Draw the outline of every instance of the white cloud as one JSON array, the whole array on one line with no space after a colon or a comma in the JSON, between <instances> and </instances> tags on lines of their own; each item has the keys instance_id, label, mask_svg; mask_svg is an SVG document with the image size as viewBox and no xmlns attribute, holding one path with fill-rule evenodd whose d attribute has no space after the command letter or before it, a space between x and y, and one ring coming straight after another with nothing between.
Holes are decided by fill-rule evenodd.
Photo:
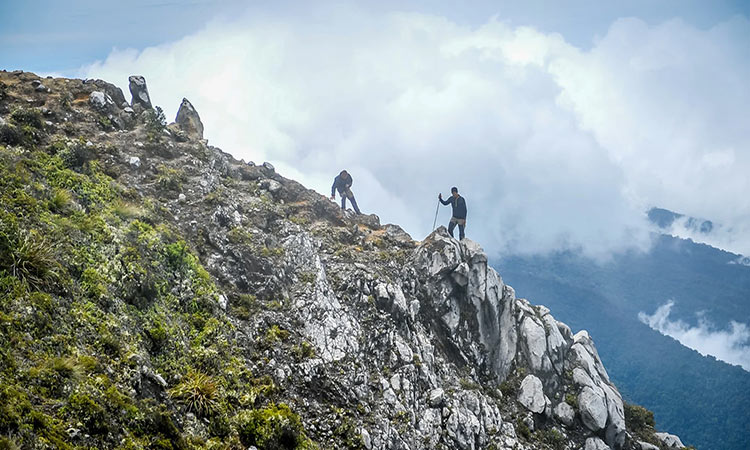
<instances>
[{"instance_id":1,"label":"white cloud","mask_svg":"<svg viewBox=\"0 0 750 450\"><path fill-rule=\"evenodd\" d=\"M705 319L702 315L698 314L698 326L693 327L683 321L670 319L671 310L675 302L671 300L661 306L651 316L641 311L638 315L640 321L663 334L674 338L684 345L695 350L704 355L711 355L725 362L743 367L746 371L750 371L750 326L731 320L729 329L719 329Z\"/></svg>"},{"instance_id":2,"label":"white cloud","mask_svg":"<svg viewBox=\"0 0 750 450\"><path fill-rule=\"evenodd\" d=\"M493 252L536 252L564 248L580 248L595 257L632 247L648 246L648 229L644 212L651 204L736 225L750 224L750 197L737 194L749 191L750 149L746 119L748 60L746 43L750 25L739 19L702 31L676 21L653 27L634 19L618 21L590 51L580 51L557 34L547 34L528 27L511 27L498 17L477 28L463 27L445 18L418 14L385 14L348 11L323 11L306 18L264 17L262 22L246 16L212 22L184 39L143 50L114 50L107 59L81 69L82 76L102 78L126 87L128 74L144 74L154 101L173 116L183 96L189 98L201 114L209 140L239 158L269 162L325 195L335 174L345 167L355 176L354 191L364 212L376 212L383 220L401 224L418 239L430 232L438 192L456 185L467 198L469 213L467 234ZM444 208L439 222L446 223L450 213Z\"/></svg>"},{"instance_id":3,"label":"white cloud","mask_svg":"<svg viewBox=\"0 0 750 450\"><path fill-rule=\"evenodd\" d=\"M665 233L685 239L690 239L696 242L708 244L714 247L743 255L750 255L750 223L744 220L734 221L735 225L731 226L719 223L712 222L712 227L710 231L701 231L700 224L703 222L699 220L697 224L690 217L684 216L674 221Z\"/></svg>"}]
</instances>

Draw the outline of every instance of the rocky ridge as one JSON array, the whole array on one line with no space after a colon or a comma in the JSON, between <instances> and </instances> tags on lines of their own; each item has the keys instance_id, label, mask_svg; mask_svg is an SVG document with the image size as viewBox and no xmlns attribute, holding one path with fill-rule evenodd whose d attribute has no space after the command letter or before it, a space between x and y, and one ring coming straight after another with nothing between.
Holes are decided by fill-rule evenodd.
<instances>
[{"instance_id":1,"label":"rocky ridge","mask_svg":"<svg viewBox=\"0 0 750 450\"><path fill-rule=\"evenodd\" d=\"M68 196L65 208L47 207L53 216L98 215L111 240L97 243L95 261L79 270L73 260L55 271L70 274L70 284L52 282L36 285L24 279L26 294L5 300L5 314L17 313L21 299L41 290L63 305L79 291L88 296L86 271L100 272L102 291L93 302L124 330L124 347L105 358L92 354L123 398L122 404L155 409L173 425L150 432L116 428L118 408L105 406L101 426L93 426L76 408L73 396L86 387L94 399L96 372L66 381L57 409L38 392L22 392L31 410L40 409L67 431L54 440L36 428L30 435L22 420L0 410L0 435L20 446L39 436L71 445L153 447L157 441L175 448L204 448L527 449L625 449L684 448L678 437L653 431L653 419L633 420L643 409L627 406L608 376L590 336L584 330L575 334L546 309L519 297L488 264L487 256L476 242L451 239L442 227L419 242L395 225L381 225L377 216L344 213L325 197L277 174L272 165L239 161L203 140L203 126L194 107L184 98L175 123L167 125L152 106L144 77L130 76L131 104L116 86L97 80L41 79L31 73L0 73L0 146L4 169L41 158L89 179L103 180L115 192L98 204L72 185L54 185L55 178L45 174L34 197ZM10 354L15 370L3 375L3 385L19 382L41 363L26 354ZM215 380L217 394L184 395L180 387L201 376ZM185 332L170 331L157 347L152 329L138 321L157 316ZM79 336L61 353L88 354L101 336ZM129 240L146 246L136 259L154 258L149 270L126 258ZM19 224L13 232L24 235L21 206L6 206L3 222ZM257 429L282 429L273 440ZM178 306L200 299L198 324L194 307ZM241 384L232 373L251 372ZM11 331L3 331L6 342L18 339ZM4 277L22 279L16 272L4 270ZM177 243L180 263L172 267ZM166 340L178 348L165 351Z\"/></svg>"}]
</instances>

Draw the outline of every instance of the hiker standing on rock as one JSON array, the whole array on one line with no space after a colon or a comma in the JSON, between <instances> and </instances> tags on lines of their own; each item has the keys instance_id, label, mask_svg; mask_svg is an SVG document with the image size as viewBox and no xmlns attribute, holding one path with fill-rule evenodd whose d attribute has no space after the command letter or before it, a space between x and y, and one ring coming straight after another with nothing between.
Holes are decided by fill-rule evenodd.
<instances>
[{"instance_id":1,"label":"hiker standing on rock","mask_svg":"<svg viewBox=\"0 0 750 450\"><path fill-rule=\"evenodd\" d=\"M438 199L444 205L450 204L452 207L452 216L448 228L448 233L454 238L453 231L457 224L459 227L459 239L463 240L465 236L464 230L465 229L467 210L465 199L459 195L457 187L452 187L451 189L452 197L446 200L442 200L442 193L439 194Z\"/></svg>"},{"instance_id":2,"label":"hiker standing on rock","mask_svg":"<svg viewBox=\"0 0 750 450\"><path fill-rule=\"evenodd\" d=\"M335 200L335 192L338 191L341 197L341 206L342 210L346 210L346 199L348 198L351 202L354 209L357 214L361 214L354 196L350 188L353 182L352 178L346 170L342 170L339 175L335 177L332 187L331 194L331 200Z\"/></svg>"}]
</instances>

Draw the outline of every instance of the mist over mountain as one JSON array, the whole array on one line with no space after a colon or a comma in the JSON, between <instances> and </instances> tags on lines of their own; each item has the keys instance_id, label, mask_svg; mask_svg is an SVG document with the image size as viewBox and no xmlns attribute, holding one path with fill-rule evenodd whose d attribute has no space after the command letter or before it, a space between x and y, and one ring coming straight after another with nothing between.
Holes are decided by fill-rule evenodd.
<instances>
[{"instance_id":1,"label":"mist over mountain","mask_svg":"<svg viewBox=\"0 0 750 450\"><path fill-rule=\"evenodd\" d=\"M568 249L601 258L630 249L648 249L650 225L644 209L661 204L695 217L708 217L724 225L721 248L750 255L750 204L739 193L750 192L749 130L744 116L750 99L745 80L750 78L749 21L742 15L700 28L679 18L652 22L630 15L611 21L589 46L577 46L558 33L510 22L491 14L470 25L449 16L412 11L375 12L356 7L311 7L310 16L234 14L186 31L185 37L144 48L117 48L76 72L79 77L108 79L126 89L127 76L135 72L147 75L156 99L172 116L185 95L199 108L213 143L229 150L236 158L269 160L278 168L321 194L330 187L331 168L345 168L356 175L360 205L418 237L430 233L437 193L457 185L469 201L472 235L491 253L536 253Z\"/></svg>"}]
</instances>

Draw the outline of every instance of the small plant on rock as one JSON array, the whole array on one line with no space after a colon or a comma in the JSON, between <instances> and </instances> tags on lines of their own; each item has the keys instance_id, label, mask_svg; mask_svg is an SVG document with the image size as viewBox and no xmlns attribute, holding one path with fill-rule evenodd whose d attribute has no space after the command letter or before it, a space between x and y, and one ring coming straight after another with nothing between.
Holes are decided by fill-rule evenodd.
<instances>
[{"instance_id":1,"label":"small plant on rock","mask_svg":"<svg viewBox=\"0 0 750 450\"><path fill-rule=\"evenodd\" d=\"M249 320L253 313L260 307L256 296L249 294L240 294L232 298L232 308L231 310L234 315L243 320Z\"/></svg>"},{"instance_id":2,"label":"small plant on rock","mask_svg":"<svg viewBox=\"0 0 750 450\"><path fill-rule=\"evenodd\" d=\"M659 446L659 441L655 438L654 431L655 421L653 412L643 407L627 403L624 403L624 412L626 427L629 431L639 439Z\"/></svg>"},{"instance_id":3,"label":"small plant on rock","mask_svg":"<svg viewBox=\"0 0 750 450\"><path fill-rule=\"evenodd\" d=\"M531 431L524 421L520 418L519 417L516 421L516 433L521 436L528 440L532 437Z\"/></svg>"},{"instance_id":4,"label":"small plant on rock","mask_svg":"<svg viewBox=\"0 0 750 450\"><path fill-rule=\"evenodd\" d=\"M169 166L161 165L157 169L158 173L156 181L159 186L164 189L177 191L181 189L182 185L186 180L185 174L182 170L168 167Z\"/></svg>"},{"instance_id":5,"label":"small plant on rock","mask_svg":"<svg viewBox=\"0 0 750 450\"><path fill-rule=\"evenodd\" d=\"M565 450L566 439L564 435L558 430L554 428L550 428L543 430L539 430L536 434L539 440L548 445L551 449L558 450Z\"/></svg>"},{"instance_id":6,"label":"small plant on rock","mask_svg":"<svg viewBox=\"0 0 750 450\"><path fill-rule=\"evenodd\" d=\"M293 346L292 351L297 360L303 361L301 360L309 359L315 356L315 350L313 346L308 341L304 341L298 346Z\"/></svg>"},{"instance_id":7,"label":"small plant on rock","mask_svg":"<svg viewBox=\"0 0 750 450\"><path fill-rule=\"evenodd\" d=\"M50 210L59 213L65 213L69 208L72 204L72 194L66 189L59 188L54 190L54 192L49 200L49 206Z\"/></svg>"},{"instance_id":8,"label":"small plant on rock","mask_svg":"<svg viewBox=\"0 0 750 450\"><path fill-rule=\"evenodd\" d=\"M145 127L147 134L148 141L157 141L162 134L166 127L166 119L163 111L161 107L155 105L155 108L151 110L147 110L144 114L145 120Z\"/></svg>"},{"instance_id":9,"label":"small plant on rock","mask_svg":"<svg viewBox=\"0 0 750 450\"><path fill-rule=\"evenodd\" d=\"M58 279L60 267L55 252L55 247L49 244L42 236L35 232L23 230L19 231L9 230L4 227L0 227L0 266L7 268L10 274L28 283L31 287L38 289L45 286Z\"/></svg>"},{"instance_id":10,"label":"small plant on rock","mask_svg":"<svg viewBox=\"0 0 750 450\"><path fill-rule=\"evenodd\" d=\"M266 334L266 340L270 345L278 341L282 341L286 340L289 336L289 332L281 328L277 325L272 325L268 330Z\"/></svg>"},{"instance_id":11,"label":"small plant on rock","mask_svg":"<svg viewBox=\"0 0 750 450\"><path fill-rule=\"evenodd\" d=\"M565 402L569 404L571 406L576 410L578 409L578 403L577 398L575 395L571 393L567 393L565 396Z\"/></svg>"},{"instance_id":12,"label":"small plant on rock","mask_svg":"<svg viewBox=\"0 0 750 450\"><path fill-rule=\"evenodd\" d=\"M219 389L215 380L211 377L205 374L198 372L190 372L179 384L170 390L170 396L176 399L185 405L188 410L203 416L210 416L220 410L219 393Z\"/></svg>"}]
</instances>

